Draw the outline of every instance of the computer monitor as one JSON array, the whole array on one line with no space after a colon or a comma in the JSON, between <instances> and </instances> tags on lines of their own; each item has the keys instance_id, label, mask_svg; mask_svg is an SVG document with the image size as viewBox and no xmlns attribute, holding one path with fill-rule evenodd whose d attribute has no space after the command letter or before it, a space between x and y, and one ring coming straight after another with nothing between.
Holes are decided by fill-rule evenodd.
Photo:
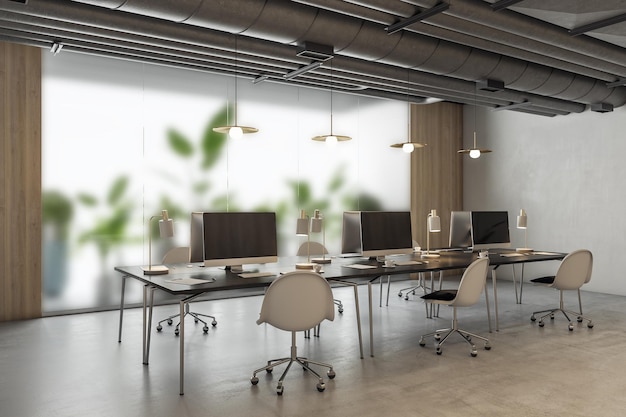
<instances>
[{"instance_id":1,"label":"computer monitor","mask_svg":"<svg viewBox=\"0 0 626 417\"><path fill-rule=\"evenodd\" d=\"M449 248L456 248L467 249L472 247L471 220L471 215L469 211L452 211L451 213L449 239Z\"/></svg>"},{"instance_id":2,"label":"computer monitor","mask_svg":"<svg viewBox=\"0 0 626 417\"><path fill-rule=\"evenodd\" d=\"M191 215L190 246L190 263L200 263L204 261L204 241L203 212L192 212Z\"/></svg>"},{"instance_id":3,"label":"computer monitor","mask_svg":"<svg viewBox=\"0 0 626 417\"><path fill-rule=\"evenodd\" d=\"M506 248L510 247L510 241L508 215L508 211L471 211L471 230L473 250L497 248Z\"/></svg>"},{"instance_id":4,"label":"computer monitor","mask_svg":"<svg viewBox=\"0 0 626 417\"><path fill-rule=\"evenodd\" d=\"M413 247L410 212L406 211L400 211L396 212L388 211L361 211L361 235L362 255L371 258L389 255L408 254L413 252Z\"/></svg>"},{"instance_id":5,"label":"computer monitor","mask_svg":"<svg viewBox=\"0 0 626 417\"><path fill-rule=\"evenodd\" d=\"M276 215L272 212L203 212L204 245L204 265L208 267L218 266L230 269L234 272L239 272L243 271L243 265L250 264L272 263L278 261Z\"/></svg>"},{"instance_id":6,"label":"computer monitor","mask_svg":"<svg viewBox=\"0 0 626 417\"><path fill-rule=\"evenodd\" d=\"M355 255L360 256L362 251L361 240L361 211L347 211L343 213L342 235L341 252L343 256L348 256Z\"/></svg>"}]
</instances>

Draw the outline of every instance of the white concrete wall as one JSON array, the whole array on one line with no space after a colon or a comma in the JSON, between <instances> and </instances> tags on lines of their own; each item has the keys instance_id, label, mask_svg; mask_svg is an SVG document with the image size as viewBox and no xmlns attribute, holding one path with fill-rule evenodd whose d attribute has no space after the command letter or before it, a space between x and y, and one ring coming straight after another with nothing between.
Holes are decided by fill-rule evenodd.
<instances>
[{"instance_id":1,"label":"white concrete wall","mask_svg":"<svg viewBox=\"0 0 626 417\"><path fill-rule=\"evenodd\" d=\"M594 269L591 282L584 288L590 291L626 295L625 259L626 203L626 107L621 107L610 113L587 112L550 118L509 111L496 111L478 107L475 118L473 106L465 106L464 141L466 148L471 146L473 132L476 128L478 146L489 148L493 151L474 161L465 155L464 166L464 210L508 210L512 243L513 247L524 246L524 232L515 228L516 217L521 207L528 212L528 246L536 249L567 252L580 248L589 248L594 255ZM527 266L525 272L526 279L548 272L554 273L559 263L543 263ZM508 275L511 268L501 268L501 275Z\"/></svg>"}]
</instances>

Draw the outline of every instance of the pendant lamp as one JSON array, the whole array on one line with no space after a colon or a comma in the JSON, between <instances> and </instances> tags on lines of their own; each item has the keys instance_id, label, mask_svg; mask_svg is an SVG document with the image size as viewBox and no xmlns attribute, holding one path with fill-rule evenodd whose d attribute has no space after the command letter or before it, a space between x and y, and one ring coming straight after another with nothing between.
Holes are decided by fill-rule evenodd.
<instances>
[{"instance_id":1,"label":"pendant lamp","mask_svg":"<svg viewBox=\"0 0 626 417\"><path fill-rule=\"evenodd\" d=\"M477 100L476 83L475 86L475 92L474 115L474 122L473 143L473 147L469 149L462 149L457 152L463 154L468 154L471 158L475 159L480 157L484 153L488 153L492 152L490 149L478 148L477 143L476 124L477 126L476 119L477 104Z\"/></svg>"},{"instance_id":2,"label":"pendant lamp","mask_svg":"<svg viewBox=\"0 0 626 417\"><path fill-rule=\"evenodd\" d=\"M426 146L426 144L412 142L411 137L411 107L409 98L410 78L410 70L408 70L407 75L407 106L408 110L407 133L408 142L397 143L389 146L395 148L400 148L406 153L411 153L417 148L421 148Z\"/></svg>"},{"instance_id":3,"label":"pendant lamp","mask_svg":"<svg viewBox=\"0 0 626 417\"><path fill-rule=\"evenodd\" d=\"M333 92L332 69L332 60L330 66L330 107L331 111L330 120L330 134L326 135L321 135L313 137L312 140L322 142L324 142L329 145L335 145L337 142L348 141L352 139L351 137L342 135L337 135L333 133Z\"/></svg>"},{"instance_id":4,"label":"pendant lamp","mask_svg":"<svg viewBox=\"0 0 626 417\"><path fill-rule=\"evenodd\" d=\"M237 36L235 36L235 75L234 104L233 108L234 114L234 124L230 125L215 127L213 129L214 132L228 134L231 138L236 139L241 138L245 134L255 133L258 132L258 129L253 127L239 125L237 119L237 97L238 71L237 73L238 65L237 56L238 52L237 45Z\"/></svg>"}]
</instances>

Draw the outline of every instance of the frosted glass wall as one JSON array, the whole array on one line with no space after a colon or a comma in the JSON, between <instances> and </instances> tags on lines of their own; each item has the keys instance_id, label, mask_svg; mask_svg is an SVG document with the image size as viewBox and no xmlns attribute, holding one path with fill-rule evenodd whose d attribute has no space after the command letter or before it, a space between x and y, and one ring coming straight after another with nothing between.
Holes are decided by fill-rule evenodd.
<instances>
[{"instance_id":1,"label":"frosted glass wall","mask_svg":"<svg viewBox=\"0 0 626 417\"><path fill-rule=\"evenodd\" d=\"M70 53L55 55L43 54L43 120L44 266L44 312L49 313L66 310L107 308L118 303L121 278L112 268L117 265L148 264L148 218L167 208L175 222L175 238L153 240L153 259L157 261L169 247L189 245L189 212L216 210L275 210L279 220L279 255L294 255L300 242L293 232L299 211L321 209L327 221L326 243L332 253L340 251L341 213L347 209L409 210L409 156L388 146L406 136L406 103L334 93L332 99L333 133L352 136L353 140L330 147L309 138L330 132L331 101L330 92L268 83L254 84L240 77L237 81L238 124L257 127L260 132L237 140L214 135L211 129L221 116L232 120L236 78ZM140 286L130 286L130 303L140 301Z\"/></svg>"}]
</instances>

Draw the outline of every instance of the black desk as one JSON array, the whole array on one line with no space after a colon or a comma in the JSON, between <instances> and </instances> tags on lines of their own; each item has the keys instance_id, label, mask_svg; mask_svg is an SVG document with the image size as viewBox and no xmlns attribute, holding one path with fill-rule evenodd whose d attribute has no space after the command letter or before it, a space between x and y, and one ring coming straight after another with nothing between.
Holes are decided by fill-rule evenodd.
<instances>
[{"instance_id":1,"label":"black desk","mask_svg":"<svg viewBox=\"0 0 626 417\"><path fill-rule=\"evenodd\" d=\"M181 318L180 331L180 395L184 393L184 318L185 304L207 292L267 287L279 274L295 270L295 265L302 257L280 258L279 263L255 266L258 270L275 273L273 277L244 278L223 269L201 267L197 265L189 268L185 265L177 265L166 275L144 275L140 266L116 267L115 270L121 273L123 280L120 307L119 342L121 337L124 303L124 293L126 278L134 278L143 283L143 324L144 334L143 363L148 364L149 355L153 299L153 294L156 289L178 296L184 297L179 301ZM370 355L374 356L373 340L372 299L372 283L383 276L415 273L434 272L466 268L476 258L478 254L453 251L441 253L439 258L425 260L416 255L404 255L392 257L397 263L396 267L387 268L377 261L360 258L333 258L331 263L323 265L324 270L323 275L329 281L353 287L361 358L363 358L363 349L360 311L357 284L367 282L368 286L370 345ZM563 259L566 254L549 252L533 252L519 255L512 250L496 250L489 253L492 276L496 322L496 330L498 330L498 311L496 269L502 265L511 265ZM178 283L168 282L175 279L194 277L196 275L209 276L215 280L209 283L196 285L182 285ZM372 266L367 269L357 269L350 266L355 264ZM487 297L487 311L489 316L489 301ZM489 317L489 326L491 332L491 321Z\"/></svg>"}]
</instances>

